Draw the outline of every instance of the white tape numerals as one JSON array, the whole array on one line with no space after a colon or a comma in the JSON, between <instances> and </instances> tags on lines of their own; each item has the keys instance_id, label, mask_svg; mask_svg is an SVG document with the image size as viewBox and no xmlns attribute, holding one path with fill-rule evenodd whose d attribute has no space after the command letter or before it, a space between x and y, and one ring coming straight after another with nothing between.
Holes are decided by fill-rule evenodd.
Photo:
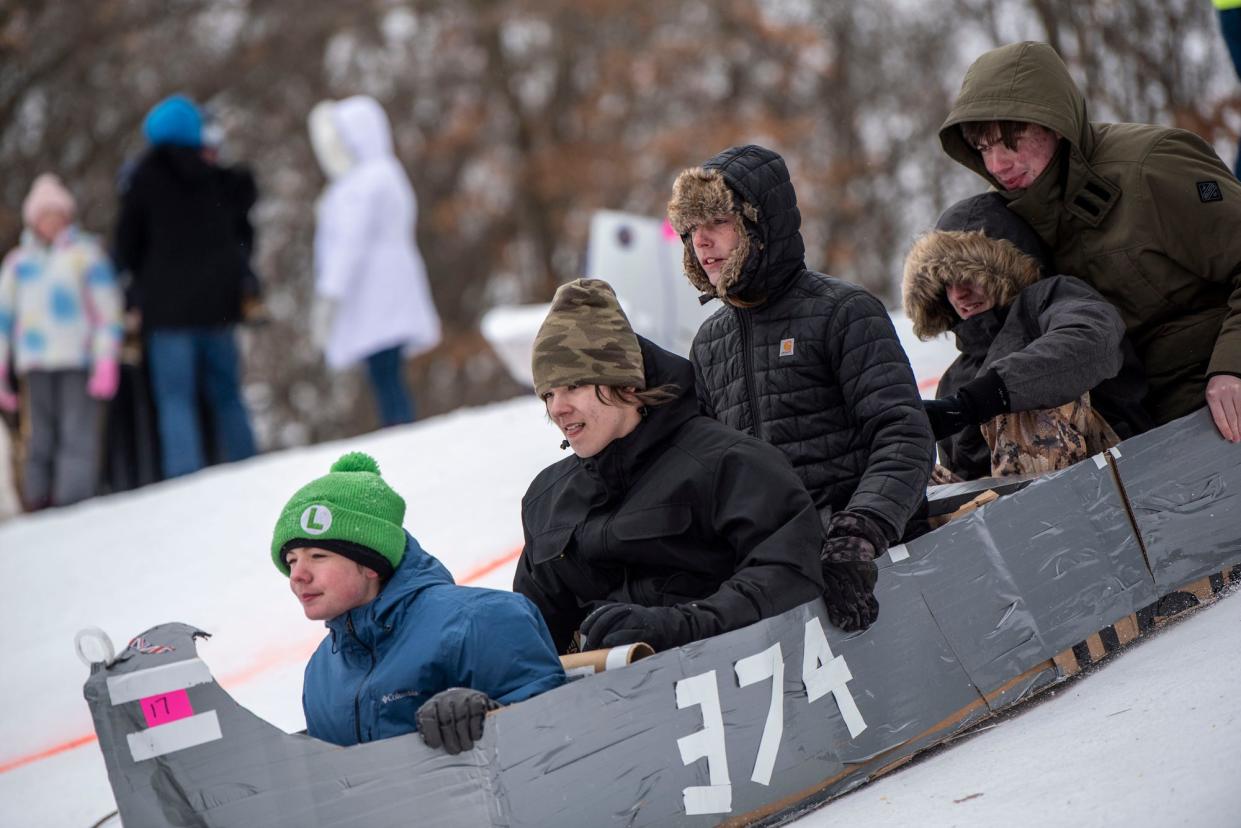
<instances>
[{"instance_id":1,"label":"white tape numerals","mask_svg":"<svg viewBox=\"0 0 1241 828\"><path fill-rule=\"evenodd\" d=\"M772 680L770 705L753 770L751 780L769 786L783 732L784 711L783 706L784 664L780 642L778 642L761 653L741 659L734 665L740 686L744 687L766 679Z\"/></svg>"},{"instance_id":2,"label":"white tape numerals","mask_svg":"<svg viewBox=\"0 0 1241 828\"><path fill-rule=\"evenodd\" d=\"M683 764L688 765L702 758L707 758L710 786L689 786L682 790L686 815L728 813L731 809L731 787L728 770L723 719L716 679L716 672L714 670L675 682L677 708L681 709L697 705L702 709L704 728L677 740Z\"/></svg>"},{"instance_id":3,"label":"white tape numerals","mask_svg":"<svg viewBox=\"0 0 1241 828\"><path fill-rule=\"evenodd\" d=\"M689 765L703 758L707 760L709 785L687 787L682 790L686 815L727 813L731 811L732 786L729 777L725 731L716 674L713 670L675 682L676 702L679 709L700 706L703 719L703 728L677 740L683 764ZM829 693L833 696L852 739L856 738L867 726L847 685L853 678L844 657L832 653L820 620L814 616L806 622L803 645L802 680L811 704ZM743 688L770 678L772 683L770 705L750 780L763 785L770 785L784 729L783 689L785 668L781 645L777 642L762 652L739 660L734 664L739 686Z\"/></svg>"},{"instance_id":4,"label":"white tape numerals","mask_svg":"<svg viewBox=\"0 0 1241 828\"><path fill-rule=\"evenodd\" d=\"M853 678L843 656L833 656L819 618L811 618L806 622L804 639L802 679L811 703L829 693L833 695L851 737L856 738L867 726L846 684Z\"/></svg>"}]
</instances>

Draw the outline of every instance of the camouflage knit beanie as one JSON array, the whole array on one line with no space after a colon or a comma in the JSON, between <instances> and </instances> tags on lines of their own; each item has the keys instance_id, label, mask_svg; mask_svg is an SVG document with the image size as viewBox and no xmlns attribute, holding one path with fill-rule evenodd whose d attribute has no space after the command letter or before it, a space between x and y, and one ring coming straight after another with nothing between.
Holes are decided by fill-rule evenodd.
<instances>
[{"instance_id":1,"label":"camouflage knit beanie","mask_svg":"<svg viewBox=\"0 0 1241 828\"><path fill-rule=\"evenodd\" d=\"M382 480L377 462L364 452L353 452L344 455L332 465L330 473L307 484L297 491L284 507L276 524L271 545L272 560L287 577L291 572L284 555L292 549L302 547L316 547L335 552L375 571L382 577L389 577L402 560L406 542L403 526L406 502Z\"/></svg>"},{"instance_id":2,"label":"camouflage knit beanie","mask_svg":"<svg viewBox=\"0 0 1241 828\"><path fill-rule=\"evenodd\" d=\"M683 270L691 283L700 293L713 294L724 300L729 290L740 280L741 274L752 248L750 234L743 218L755 224L759 218L757 208L745 201L730 188L719 169L697 167L684 170L676 177L667 210L669 223L683 240ZM694 228L723 215L732 215L739 242L722 269L717 284L713 286L698 260L693 244L692 233Z\"/></svg>"},{"instance_id":3,"label":"camouflage knit beanie","mask_svg":"<svg viewBox=\"0 0 1241 828\"><path fill-rule=\"evenodd\" d=\"M551 309L535 337L532 364L536 393L541 397L553 387L590 384L645 389L645 376L641 351L637 338L610 285L599 279L579 279L561 286L554 296Z\"/></svg>"}]
</instances>

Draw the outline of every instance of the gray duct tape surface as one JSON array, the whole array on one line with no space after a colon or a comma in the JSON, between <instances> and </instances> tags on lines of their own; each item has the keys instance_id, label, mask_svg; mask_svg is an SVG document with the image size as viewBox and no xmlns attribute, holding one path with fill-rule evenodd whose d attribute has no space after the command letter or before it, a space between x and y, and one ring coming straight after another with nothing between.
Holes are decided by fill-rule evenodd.
<instances>
[{"instance_id":1,"label":"gray duct tape surface","mask_svg":"<svg viewBox=\"0 0 1241 828\"><path fill-rule=\"evenodd\" d=\"M1133 512L1153 574L1156 591L1162 594L1219 569L1221 563L1241 562L1241 447L1225 443L1214 435L1210 417L1204 410L1122 443L1114 452L1113 460Z\"/></svg>"},{"instance_id":2,"label":"gray duct tape surface","mask_svg":"<svg viewBox=\"0 0 1241 828\"><path fill-rule=\"evenodd\" d=\"M651 826L744 823L807 801L838 794L1061 678L1051 658L1178 587L1241 563L1241 521L1235 517L1241 478L1241 447L1223 443L1202 411L1026 487L886 555L880 562L880 620L865 633L846 635L830 626L818 601L740 630L577 681L491 715L480 745L456 758L426 748L417 734L346 748L279 731L237 705L197 658L193 627L168 623L144 633L110 667L95 664L85 690L124 825L160 826Z\"/></svg>"}]
</instances>

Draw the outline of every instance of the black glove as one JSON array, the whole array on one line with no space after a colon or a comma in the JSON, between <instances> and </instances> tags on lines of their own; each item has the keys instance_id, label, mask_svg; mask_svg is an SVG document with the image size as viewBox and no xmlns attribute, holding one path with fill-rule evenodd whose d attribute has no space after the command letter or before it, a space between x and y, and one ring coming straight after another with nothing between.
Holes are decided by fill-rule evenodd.
<instances>
[{"instance_id":1,"label":"black glove","mask_svg":"<svg viewBox=\"0 0 1241 828\"><path fill-rule=\"evenodd\" d=\"M1007 389L998 373L993 368L960 388L956 394L940 399L923 401L935 439L939 440L957 433L968 426L981 424L1011 410Z\"/></svg>"},{"instance_id":2,"label":"black glove","mask_svg":"<svg viewBox=\"0 0 1241 828\"><path fill-rule=\"evenodd\" d=\"M877 577L877 567L873 560L887 551L888 545L887 537L875 522L859 512L843 511L834 514L829 522L827 536L821 556L821 564L825 585L824 594L829 620L840 629L849 632L866 629L877 619L879 607L873 593Z\"/></svg>"},{"instance_id":3,"label":"black glove","mask_svg":"<svg viewBox=\"0 0 1241 828\"><path fill-rule=\"evenodd\" d=\"M644 641L657 651L661 651L690 642L692 638L687 617L682 611L674 607L645 607L632 604L615 603L602 606L590 613L581 624L582 650L601 649Z\"/></svg>"},{"instance_id":4,"label":"black glove","mask_svg":"<svg viewBox=\"0 0 1241 828\"><path fill-rule=\"evenodd\" d=\"M431 748L442 748L452 756L472 748L475 742L482 738L485 715L488 711L497 709L501 706L482 692L462 687L457 687L444 690L434 695L420 707L416 714L418 727L424 741Z\"/></svg>"}]
</instances>

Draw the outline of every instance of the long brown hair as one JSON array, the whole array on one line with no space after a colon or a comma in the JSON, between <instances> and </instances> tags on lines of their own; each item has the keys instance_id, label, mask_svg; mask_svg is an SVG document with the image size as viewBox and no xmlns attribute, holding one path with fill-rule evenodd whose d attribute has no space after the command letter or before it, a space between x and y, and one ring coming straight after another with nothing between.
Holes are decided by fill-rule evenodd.
<instances>
[{"instance_id":1,"label":"long brown hair","mask_svg":"<svg viewBox=\"0 0 1241 828\"><path fill-rule=\"evenodd\" d=\"M595 386L595 393L598 400L605 405L613 405L615 400L628 404L636 403L641 407L653 407L665 404L677 398L681 391L680 387L674 384L665 384L650 389L636 390L631 391L621 386ZM606 387L608 394L604 393Z\"/></svg>"}]
</instances>

